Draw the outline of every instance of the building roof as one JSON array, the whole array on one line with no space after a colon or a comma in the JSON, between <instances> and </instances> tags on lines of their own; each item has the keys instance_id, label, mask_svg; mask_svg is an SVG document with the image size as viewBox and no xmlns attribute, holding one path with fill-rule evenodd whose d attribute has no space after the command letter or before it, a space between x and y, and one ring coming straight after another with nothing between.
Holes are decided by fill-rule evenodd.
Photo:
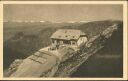
<instances>
[{"instance_id":1,"label":"building roof","mask_svg":"<svg viewBox=\"0 0 128 81\"><path fill-rule=\"evenodd\" d=\"M77 39L82 35L85 35L85 33L80 30L72 29L60 29L58 30L54 33L52 34L51 38L58 39L62 39L66 40Z\"/></svg>"}]
</instances>

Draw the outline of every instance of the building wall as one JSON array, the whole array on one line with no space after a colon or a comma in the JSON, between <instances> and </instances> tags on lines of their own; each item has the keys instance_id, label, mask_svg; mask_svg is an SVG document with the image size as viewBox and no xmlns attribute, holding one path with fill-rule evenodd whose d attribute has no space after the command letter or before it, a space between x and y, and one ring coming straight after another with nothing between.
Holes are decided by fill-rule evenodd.
<instances>
[{"instance_id":1,"label":"building wall","mask_svg":"<svg viewBox=\"0 0 128 81\"><path fill-rule=\"evenodd\" d=\"M77 41L75 40L65 40L55 39L50 40L53 42L51 43L55 45L60 44L58 45L64 44L71 45L74 44L72 45L77 44Z\"/></svg>"},{"instance_id":2,"label":"building wall","mask_svg":"<svg viewBox=\"0 0 128 81\"><path fill-rule=\"evenodd\" d=\"M56 39L52 39L52 45L69 45L78 46L82 44L83 43L87 42L87 37L81 37L77 40L68 40Z\"/></svg>"},{"instance_id":3,"label":"building wall","mask_svg":"<svg viewBox=\"0 0 128 81\"><path fill-rule=\"evenodd\" d=\"M80 37L77 42L78 47L79 46L83 43L86 43L87 41L87 37Z\"/></svg>"}]
</instances>

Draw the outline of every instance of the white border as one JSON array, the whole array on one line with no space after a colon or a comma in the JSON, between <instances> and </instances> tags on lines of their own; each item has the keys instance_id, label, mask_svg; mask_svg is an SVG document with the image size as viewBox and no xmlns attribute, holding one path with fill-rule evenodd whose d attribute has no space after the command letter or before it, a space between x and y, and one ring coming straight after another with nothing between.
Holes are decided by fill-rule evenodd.
<instances>
[{"instance_id":1,"label":"white border","mask_svg":"<svg viewBox=\"0 0 128 81\"><path fill-rule=\"evenodd\" d=\"M128 31L127 24L127 2L125 1L1 1L0 6L0 12L3 12L3 4L123 4L123 27L124 25L123 29L124 33L123 31L123 46L124 44L123 49L124 47L123 51L124 55L123 56L123 78L7 78L3 77L3 67L0 67L0 79L5 80L126 80L128 79L127 76L128 78L127 67L128 69L127 60L128 60L127 57L128 59L127 52L127 46L128 42L127 44L128 39L127 38L127 29ZM0 24L0 48L1 52L0 57L1 62L0 60L0 66L3 66L3 21L2 23L3 19L3 14L4 13L0 14L0 19L1 17Z\"/></svg>"},{"instance_id":2,"label":"white border","mask_svg":"<svg viewBox=\"0 0 128 81\"><path fill-rule=\"evenodd\" d=\"M124 1L1 1L2 4L125 4L128 2Z\"/></svg>"}]
</instances>

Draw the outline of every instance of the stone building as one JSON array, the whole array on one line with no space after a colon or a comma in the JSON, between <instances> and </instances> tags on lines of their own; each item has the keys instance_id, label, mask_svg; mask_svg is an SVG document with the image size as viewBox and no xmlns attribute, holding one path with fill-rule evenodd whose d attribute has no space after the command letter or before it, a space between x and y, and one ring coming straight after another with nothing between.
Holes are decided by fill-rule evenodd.
<instances>
[{"instance_id":1,"label":"stone building","mask_svg":"<svg viewBox=\"0 0 128 81\"><path fill-rule=\"evenodd\" d=\"M72 46L77 47L81 45L83 43L87 42L87 37L85 33L80 30L72 29L60 29L58 30L54 33L52 35L50 38L51 38L52 46L54 46L58 47L63 45L66 46Z\"/></svg>"}]
</instances>

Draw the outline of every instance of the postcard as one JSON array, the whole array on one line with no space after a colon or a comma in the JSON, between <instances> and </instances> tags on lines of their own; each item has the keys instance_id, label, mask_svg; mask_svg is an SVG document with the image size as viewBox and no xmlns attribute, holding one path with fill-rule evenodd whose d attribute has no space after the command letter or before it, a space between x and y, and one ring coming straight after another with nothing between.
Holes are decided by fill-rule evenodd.
<instances>
[{"instance_id":1,"label":"postcard","mask_svg":"<svg viewBox=\"0 0 128 81\"><path fill-rule=\"evenodd\" d=\"M55 1L14 1L10 1L4 2L4 1L0 3L0 10L3 14L0 14L1 19L0 26L0 35L1 39L0 44L1 44L0 48L1 52L0 57L0 76L2 80L45 80L127 80L128 75L127 72L127 64L128 60L127 49L128 42L127 37L127 1L59 1L61 2Z\"/></svg>"}]
</instances>

